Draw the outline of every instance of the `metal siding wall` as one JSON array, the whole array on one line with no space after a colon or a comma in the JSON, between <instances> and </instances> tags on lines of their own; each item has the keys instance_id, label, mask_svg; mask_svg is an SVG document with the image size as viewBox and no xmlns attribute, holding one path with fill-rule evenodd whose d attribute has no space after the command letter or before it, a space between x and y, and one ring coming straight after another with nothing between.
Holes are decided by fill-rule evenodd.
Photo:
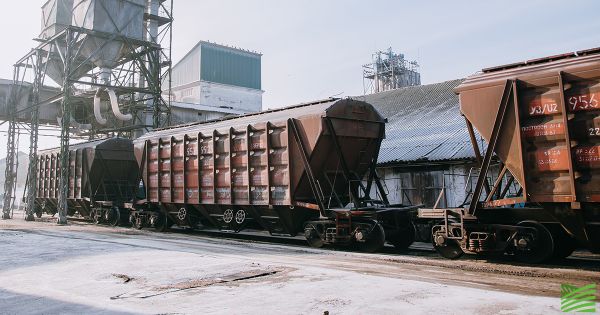
<instances>
[{"instance_id":1,"label":"metal siding wall","mask_svg":"<svg viewBox=\"0 0 600 315\"><path fill-rule=\"evenodd\" d=\"M203 81L200 84L200 89L201 93L199 97L199 103L206 104L212 106L220 106L242 110L245 112L259 112L262 108L262 91L248 88Z\"/></svg>"},{"instance_id":2,"label":"metal siding wall","mask_svg":"<svg viewBox=\"0 0 600 315\"><path fill-rule=\"evenodd\" d=\"M388 190L388 198L391 204L409 204L409 198L412 205L422 204L426 207L432 207L435 203L443 186L444 176L445 178L445 192L446 196L441 199L439 207L457 207L464 201L465 195L465 184L466 178L469 172L469 167L465 165L458 165L456 166L450 166L444 170L432 170L422 169L406 170L390 168L382 168L378 171L381 178ZM372 193L374 196L375 190L373 187Z\"/></svg>"},{"instance_id":3,"label":"metal siding wall","mask_svg":"<svg viewBox=\"0 0 600 315\"><path fill-rule=\"evenodd\" d=\"M172 86L175 87L195 82L200 80L200 60L199 52L196 47L193 52L192 52L183 59L174 67L173 66L172 75L173 77Z\"/></svg>"},{"instance_id":4,"label":"metal siding wall","mask_svg":"<svg viewBox=\"0 0 600 315\"><path fill-rule=\"evenodd\" d=\"M459 207L464 201L468 191L473 191L475 187L477 179L476 174L471 174L471 180L468 179L472 164L465 164L448 166L445 170L428 170L427 167L421 168L416 168L412 170L395 168L379 168L378 173L388 190L388 198L391 204L408 204L408 198L414 205L423 203L425 207L433 207L441 190L445 177L445 192L446 196L442 198L438 207ZM488 178L488 183L493 184L496 179L500 169L498 165L492 165L490 168L490 174ZM509 190L508 196L514 196L519 188L513 184ZM374 186L371 191L371 196L376 196L376 189ZM483 192L481 200L485 199L486 194ZM507 184L505 179L502 186Z\"/></svg>"},{"instance_id":5,"label":"metal siding wall","mask_svg":"<svg viewBox=\"0 0 600 315\"><path fill-rule=\"evenodd\" d=\"M202 80L212 82L244 87L261 90L261 60L259 56L254 56L241 52L237 52L230 49L208 46L201 46L201 64L200 68L201 72L200 76Z\"/></svg>"}]
</instances>

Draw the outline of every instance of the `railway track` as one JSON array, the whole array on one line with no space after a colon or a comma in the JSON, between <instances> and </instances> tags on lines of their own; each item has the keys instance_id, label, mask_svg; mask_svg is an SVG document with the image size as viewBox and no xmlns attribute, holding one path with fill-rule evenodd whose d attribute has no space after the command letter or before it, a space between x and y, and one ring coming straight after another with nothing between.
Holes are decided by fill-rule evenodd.
<instances>
[{"instance_id":1,"label":"railway track","mask_svg":"<svg viewBox=\"0 0 600 315\"><path fill-rule=\"evenodd\" d=\"M173 226L168 232L179 233L189 235L199 235L214 238L221 238L235 240L240 240L260 242L291 245L306 247L310 247L307 243L305 238L301 236L292 237L283 235L270 235L267 231L253 230L249 230L236 233L234 232L221 231L210 228L192 229ZM393 254L415 254L419 256L437 256L432 246L426 243L415 242L407 251L398 251L392 246L385 246L380 253ZM86 224L95 224L84 218L79 218L73 217L68 220ZM353 251L352 249L329 246L325 245L325 248L341 251Z\"/></svg>"},{"instance_id":2,"label":"railway track","mask_svg":"<svg viewBox=\"0 0 600 315\"><path fill-rule=\"evenodd\" d=\"M211 229L189 229L174 227L165 233L173 235L179 234L181 235L198 236L216 239L222 239L238 241L244 241L284 245L297 247L310 248L305 239L301 236L291 237L287 236L271 235L264 231L253 230L236 233L222 231ZM596 271L600 272L600 255L583 250L576 251L568 258L543 264L533 265L534 268L547 269L557 269L555 268L578 270ZM390 245L386 245L378 254L389 256L391 260L401 257L417 257L438 260L448 262L453 262L440 257L429 243L415 242L410 246L408 250L400 251ZM514 266L533 267L531 265L515 262L513 258L509 255L489 257L491 256L480 256L464 255L459 261L471 262L476 261L488 261L495 264L509 266ZM331 250L339 252L355 252L352 248L342 247L324 246L325 250ZM96 225L85 219L72 217L70 220L79 224L86 225ZM100 225L107 229L111 229L117 233L121 233L124 228L128 231L139 231L132 229L127 229L126 227L116 228ZM156 232L150 229L144 229L143 232L153 234L162 232ZM48 221L53 221L52 217L46 217L41 220Z\"/></svg>"}]
</instances>

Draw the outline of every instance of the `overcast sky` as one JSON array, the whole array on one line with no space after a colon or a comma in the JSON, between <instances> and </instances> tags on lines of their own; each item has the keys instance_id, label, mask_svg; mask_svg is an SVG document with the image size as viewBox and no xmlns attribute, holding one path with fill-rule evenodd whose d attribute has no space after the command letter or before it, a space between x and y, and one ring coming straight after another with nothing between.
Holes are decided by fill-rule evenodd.
<instances>
[{"instance_id":1,"label":"overcast sky","mask_svg":"<svg viewBox=\"0 0 600 315\"><path fill-rule=\"evenodd\" d=\"M175 0L174 14L173 55L176 62L201 39L262 52L263 108L271 108L338 95L358 95L363 94L362 65L369 62L373 52L391 47L412 60L417 60L421 66L422 84L433 83L467 76L486 67L566 52L600 46L600 1L444 1L306 0L300 1L268 0ZM33 40L39 33L42 0L21 1L5 1L4 9L0 11L0 22L3 44L0 50L0 78L11 78L12 64L36 44ZM5 150L5 138L4 134L0 138L0 153Z\"/></svg>"}]
</instances>

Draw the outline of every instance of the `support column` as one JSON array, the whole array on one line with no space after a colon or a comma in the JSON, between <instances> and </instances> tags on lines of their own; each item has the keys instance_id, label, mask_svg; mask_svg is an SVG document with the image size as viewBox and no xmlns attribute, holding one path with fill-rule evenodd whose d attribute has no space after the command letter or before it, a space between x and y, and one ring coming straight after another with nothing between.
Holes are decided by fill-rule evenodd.
<instances>
[{"instance_id":1,"label":"support column","mask_svg":"<svg viewBox=\"0 0 600 315\"><path fill-rule=\"evenodd\" d=\"M14 114L9 114L10 118L7 136L7 151L5 175L4 195L4 199L2 219L12 219L11 215L13 202L14 188L14 184L16 180L15 158L16 150L16 133L18 132L16 129L16 123ZM9 106L13 106L15 104L9 104ZM9 108L9 111L14 111Z\"/></svg>"},{"instance_id":2,"label":"support column","mask_svg":"<svg viewBox=\"0 0 600 315\"><path fill-rule=\"evenodd\" d=\"M39 119L39 95L42 84L42 57L40 56L41 52L38 50L35 56L34 71L35 75L30 103L32 107L30 133L30 143L29 160L27 181L26 212L25 221L34 221L35 203L37 192L38 159L37 155L38 145Z\"/></svg>"},{"instance_id":3,"label":"support column","mask_svg":"<svg viewBox=\"0 0 600 315\"><path fill-rule=\"evenodd\" d=\"M16 123L16 109L19 98L20 90L17 86L20 82L20 70L19 65L15 65L13 73L13 81L10 89L9 98L7 103L7 107L9 122L7 137L7 150L5 174L4 197L2 219L11 219L14 190L16 179L16 175L15 160L17 152L16 143L17 132Z\"/></svg>"},{"instance_id":4,"label":"support column","mask_svg":"<svg viewBox=\"0 0 600 315\"><path fill-rule=\"evenodd\" d=\"M71 113L71 106L70 102L71 90L71 84L70 80L72 60L73 40L73 34L71 30L67 30L66 35L66 43L64 63L64 78L62 87L63 97L61 104L62 114L61 125L60 148L60 154L59 161L60 168L59 187L58 210L58 224L62 225L67 224L68 201L69 177L69 132Z\"/></svg>"}]
</instances>

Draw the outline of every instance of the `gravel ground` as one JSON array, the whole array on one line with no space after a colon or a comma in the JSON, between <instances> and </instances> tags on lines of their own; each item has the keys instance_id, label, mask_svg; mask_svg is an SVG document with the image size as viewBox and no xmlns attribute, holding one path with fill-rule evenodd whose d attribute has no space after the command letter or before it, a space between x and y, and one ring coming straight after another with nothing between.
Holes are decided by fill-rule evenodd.
<instances>
[{"instance_id":1,"label":"gravel ground","mask_svg":"<svg viewBox=\"0 0 600 315\"><path fill-rule=\"evenodd\" d=\"M434 312L449 314L551 314L560 312L560 283L579 285L600 282L600 264L597 256L582 252L562 265L526 266L506 262L469 259L450 261L430 255L419 256L403 254L367 254L243 240L224 239L179 233L158 233L121 228L113 228L73 222L67 226L57 226L48 219L34 223L15 218L0 223L0 314L52 314L56 313L95 314L190 314L204 313L263 314L323 314L326 310L331 314L422 314Z\"/></svg>"}]
</instances>

